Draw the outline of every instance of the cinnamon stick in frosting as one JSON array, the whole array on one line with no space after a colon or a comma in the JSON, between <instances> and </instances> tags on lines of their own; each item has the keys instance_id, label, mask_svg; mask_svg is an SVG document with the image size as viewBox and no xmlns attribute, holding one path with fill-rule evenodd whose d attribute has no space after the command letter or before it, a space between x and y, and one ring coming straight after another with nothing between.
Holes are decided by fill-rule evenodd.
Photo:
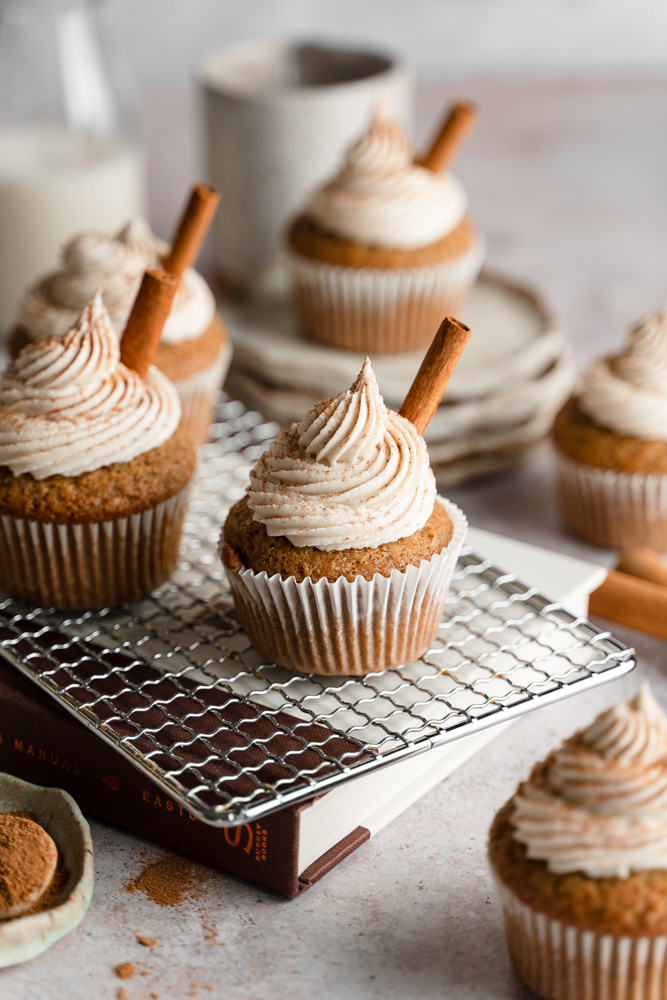
<instances>
[{"instance_id":1,"label":"cinnamon stick in frosting","mask_svg":"<svg viewBox=\"0 0 667 1000\"><path fill-rule=\"evenodd\" d=\"M444 390L465 346L471 335L470 328L452 317L446 317L437 332L425 356L400 410L399 414L411 421L421 435L439 406Z\"/></svg>"},{"instance_id":2,"label":"cinnamon stick in frosting","mask_svg":"<svg viewBox=\"0 0 667 1000\"><path fill-rule=\"evenodd\" d=\"M145 378L156 352L164 324L170 311L178 285L178 280L175 276L156 269L148 269L145 273L121 339L121 362Z\"/></svg>"},{"instance_id":3,"label":"cinnamon stick in frosting","mask_svg":"<svg viewBox=\"0 0 667 1000\"><path fill-rule=\"evenodd\" d=\"M466 137L478 118L478 108L470 102L458 102L452 106L426 154L414 162L434 173L440 173L454 158Z\"/></svg>"},{"instance_id":4,"label":"cinnamon stick in frosting","mask_svg":"<svg viewBox=\"0 0 667 1000\"><path fill-rule=\"evenodd\" d=\"M173 239L171 251L163 262L163 270L180 280L184 271L195 263L218 206L220 195L215 189L205 183L199 182L194 185L188 202L182 215Z\"/></svg>"}]
</instances>

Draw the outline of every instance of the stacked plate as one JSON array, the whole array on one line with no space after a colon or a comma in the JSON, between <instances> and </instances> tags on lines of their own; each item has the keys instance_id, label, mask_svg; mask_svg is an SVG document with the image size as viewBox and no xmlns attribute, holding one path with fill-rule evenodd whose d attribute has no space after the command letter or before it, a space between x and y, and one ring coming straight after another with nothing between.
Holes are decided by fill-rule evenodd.
<instances>
[{"instance_id":1,"label":"stacked plate","mask_svg":"<svg viewBox=\"0 0 667 1000\"><path fill-rule=\"evenodd\" d=\"M473 289L462 318L474 332L452 377L443 400L425 433L431 460L440 483L452 484L507 467L520 459L549 431L555 414L570 392L574 381L574 367L565 337L556 327L547 309L533 292L507 280L484 274ZM234 345L234 357L226 388L231 394L286 427L314 403L336 394L353 383L362 365L364 355L330 348L307 340L300 332L286 294L280 291L228 309L226 317ZM387 405L399 409L421 362L424 353L375 355L371 361Z\"/></svg>"}]
</instances>

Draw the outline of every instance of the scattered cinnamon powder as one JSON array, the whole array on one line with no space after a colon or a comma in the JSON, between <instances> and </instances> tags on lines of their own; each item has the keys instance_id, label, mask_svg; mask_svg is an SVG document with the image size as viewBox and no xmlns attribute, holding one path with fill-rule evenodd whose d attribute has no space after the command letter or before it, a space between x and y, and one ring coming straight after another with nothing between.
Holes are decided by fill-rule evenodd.
<instances>
[{"instance_id":1,"label":"scattered cinnamon powder","mask_svg":"<svg viewBox=\"0 0 667 1000\"><path fill-rule=\"evenodd\" d=\"M144 935L137 933L136 935L136 939L138 943L145 947L153 947L157 943L156 939L148 937Z\"/></svg>"},{"instance_id":2,"label":"scattered cinnamon powder","mask_svg":"<svg viewBox=\"0 0 667 1000\"><path fill-rule=\"evenodd\" d=\"M57 870L58 857L56 846L49 835L31 814L23 812L0 813L0 911L8 911L34 896L53 872L46 889L35 901L26 914L47 908L55 897L51 889ZM58 879L58 887L62 888L63 880Z\"/></svg>"},{"instance_id":3,"label":"scattered cinnamon powder","mask_svg":"<svg viewBox=\"0 0 667 1000\"><path fill-rule=\"evenodd\" d=\"M126 991L123 987L120 987L117 992L117 1000L128 1000L128 995Z\"/></svg>"},{"instance_id":4,"label":"scattered cinnamon powder","mask_svg":"<svg viewBox=\"0 0 667 1000\"><path fill-rule=\"evenodd\" d=\"M135 975L135 966L131 961L118 964L115 968L115 972L118 977L124 980L131 978Z\"/></svg>"},{"instance_id":5,"label":"scattered cinnamon powder","mask_svg":"<svg viewBox=\"0 0 667 1000\"><path fill-rule=\"evenodd\" d=\"M177 855L166 855L148 864L136 878L125 884L124 889L129 892L142 891L154 902L162 906L172 906L180 904L185 896L197 893L203 886L209 876L207 869L187 859Z\"/></svg>"}]
</instances>

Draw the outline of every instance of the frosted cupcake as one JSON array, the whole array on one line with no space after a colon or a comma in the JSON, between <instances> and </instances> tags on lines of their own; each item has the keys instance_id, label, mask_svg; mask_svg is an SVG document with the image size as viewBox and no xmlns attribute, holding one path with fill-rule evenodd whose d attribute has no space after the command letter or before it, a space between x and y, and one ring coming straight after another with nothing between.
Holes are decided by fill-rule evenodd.
<instances>
[{"instance_id":1,"label":"frosted cupcake","mask_svg":"<svg viewBox=\"0 0 667 1000\"><path fill-rule=\"evenodd\" d=\"M535 767L530 777L496 816L490 833L490 858L500 891L510 956L520 980L545 1000L665 1000L667 996L667 719L646 686L632 701L603 712L588 728L576 734L544 762Z\"/></svg>"},{"instance_id":2,"label":"frosted cupcake","mask_svg":"<svg viewBox=\"0 0 667 1000\"><path fill-rule=\"evenodd\" d=\"M76 321L82 310L99 289L115 330L120 335L125 326L145 270L158 265L168 252L169 245L155 237L145 221L137 218L114 235L92 231L77 234L63 248L59 270L47 275L28 291L22 302L10 345L13 355L28 342L48 337L62 337ZM181 401L183 427L196 445L205 440L213 409L213 393L222 386L231 356L230 343L217 311L214 296L203 278L191 267L183 275L155 357L155 365L174 383Z\"/></svg>"},{"instance_id":3,"label":"frosted cupcake","mask_svg":"<svg viewBox=\"0 0 667 1000\"><path fill-rule=\"evenodd\" d=\"M356 382L351 388L313 408L272 443L253 468L246 496L232 507L223 530L220 553L228 574L237 614L253 644L271 661L304 673L361 674L386 669L419 657L432 645L437 633L448 588L465 535L466 519L455 505L436 496L436 487L424 441L411 421L385 406L367 358Z\"/></svg>"},{"instance_id":4,"label":"frosted cupcake","mask_svg":"<svg viewBox=\"0 0 667 1000\"><path fill-rule=\"evenodd\" d=\"M83 311L75 326L63 337L40 338L24 347L0 378L0 590L40 606L90 609L119 603L152 591L169 577L177 564L181 527L196 459L193 446L179 425L181 411L177 391L160 371L150 367L145 380L120 362L119 341L99 295Z\"/></svg>"},{"instance_id":5,"label":"frosted cupcake","mask_svg":"<svg viewBox=\"0 0 667 1000\"><path fill-rule=\"evenodd\" d=\"M315 195L292 225L287 238L294 305L305 332L314 339L341 348L372 353L409 351L426 346L444 315L458 312L479 271L483 256L483 243L467 215L467 197L461 184L451 173L437 174L414 162L413 152L403 128L380 111L362 138L351 148L339 174Z\"/></svg>"},{"instance_id":6,"label":"frosted cupcake","mask_svg":"<svg viewBox=\"0 0 667 1000\"><path fill-rule=\"evenodd\" d=\"M580 390L564 407L556 418L553 435L558 463L560 500L564 519L570 529L595 544L616 547L646 545L659 550L667 551L667 313L667 308L647 319L631 332L626 349L620 354L596 360L584 375Z\"/></svg>"}]
</instances>

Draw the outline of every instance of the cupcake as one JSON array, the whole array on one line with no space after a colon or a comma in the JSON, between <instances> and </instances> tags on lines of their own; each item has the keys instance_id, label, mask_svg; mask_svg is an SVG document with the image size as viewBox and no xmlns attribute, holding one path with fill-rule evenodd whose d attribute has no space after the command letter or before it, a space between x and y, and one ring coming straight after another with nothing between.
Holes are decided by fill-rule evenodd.
<instances>
[{"instance_id":1,"label":"cupcake","mask_svg":"<svg viewBox=\"0 0 667 1000\"><path fill-rule=\"evenodd\" d=\"M359 141L350 149L339 175L313 196L302 214L292 224L287 235L289 271L295 308L305 333L314 339L339 348L376 353L410 351L427 345L444 314L457 312L480 270L484 244L467 215L467 198L462 185L450 172L439 175L414 162L413 152L403 128L380 111Z\"/></svg>"},{"instance_id":2,"label":"cupcake","mask_svg":"<svg viewBox=\"0 0 667 1000\"><path fill-rule=\"evenodd\" d=\"M43 607L92 609L115 604L146 594L164 582L176 567L189 483L195 467L195 452L188 436L179 427L181 409L177 392L163 374L152 366L144 380L120 362L120 343L98 294L65 337L43 337L25 346L0 378L0 590Z\"/></svg>"},{"instance_id":3,"label":"cupcake","mask_svg":"<svg viewBox=\"0 0 667 1000\"><path fill-rule=\"evenodd\" d=\"M247 495L232 507L222 531L221 555L229 580L236 612L253 645L271 661L303 673L362 674L387 669L421 656L433 643L440 623L446 594L466 531L466 518L454 504L438 497L423 438L411 421L385 406L367 358L353 387L311 409L271 444L251 471Z\"/></svg>"},{"instance_id":4,"label":"cupcake","mask_svg":"<svg viewBox=\"0 0 667 1000\"><path fill-rule=\"evenodd\" d=\"M665 1000L667 996L667 719L646 686L632 701L606 711L533 770L531 776L495 817L490 834L490 859L500 892L511 961L520 980L544 1000Z\"/></svg>"},{"instance_id":5,"label":"cupcake","mask_svg":"<svg viewBox=\"0 0 667 1000\"><path fill-rule=\"evenodd\" d=\"M9 343L13 355L26 343L44 338L64 336L76 321L82 310L99 288L115 330L119 336L124 328L145 270L158 264L169 252L169 245L155 237L145 221L137 218L114 235L93 231L77 234L63 248L59 270L45 276L26 293ZM180 397L183 427L196 445L205 440L213 412L213 393L221 387L230 361L231 347L216 307L214 296L203 278L189 267L183 275L155 357L155 364L174 384Z\"/></svg>"},{"instance_id":6,"label":"cupcake","mask_svg":"<svg viewBox=\"0 0 667 1000\"><path fill-rule=\"evenodd\" d=\"M567 402L556 418L553 435L558 465L560 502L565 523L573 532L598 545L617 547L644 545L663 551L667 550L667 313L667 309L649 317L631 332L626 349L620 354L596 360L585 373L579 393Z\"/></svg>"}]
</instances>

